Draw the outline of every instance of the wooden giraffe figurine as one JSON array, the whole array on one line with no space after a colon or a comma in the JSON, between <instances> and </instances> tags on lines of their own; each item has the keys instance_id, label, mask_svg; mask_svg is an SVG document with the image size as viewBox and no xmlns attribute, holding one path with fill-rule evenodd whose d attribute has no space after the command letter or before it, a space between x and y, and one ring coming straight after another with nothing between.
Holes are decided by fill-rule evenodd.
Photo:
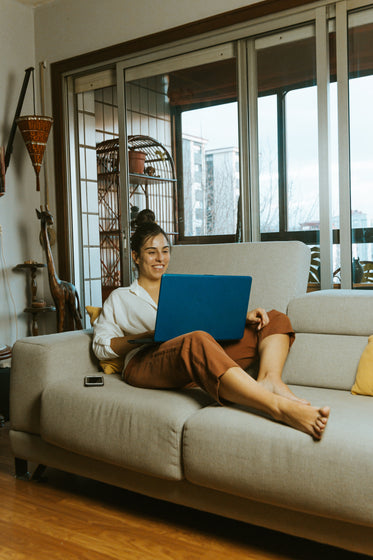
<instances>
[{"instance_id":1,"label":"wooden giraffe figurine","mask_svg":"<svg viewBox=\"0 0 373 560\"><path fill-rule=\"evenodd\" d=\"M58 278L55 268L54 261L50 245L47 227L53 225L53 217L46 205L45 211L41 205L41 211L36 210L37 216L41 221L41 235L46 253L48 273L50 289L56 308L57 314L57 327L58 333L67 330L82 329L82 318L78 293L75 286L71 283Z\"/></svg>"}]
</instances>

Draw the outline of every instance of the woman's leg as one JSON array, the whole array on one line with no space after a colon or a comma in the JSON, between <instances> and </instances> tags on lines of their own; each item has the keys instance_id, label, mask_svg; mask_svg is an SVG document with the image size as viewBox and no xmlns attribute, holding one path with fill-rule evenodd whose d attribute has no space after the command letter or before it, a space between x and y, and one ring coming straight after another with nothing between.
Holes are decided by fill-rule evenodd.
<instances>
[{"instance_id":1,"label":"woman's leg","mask_svg":"<svg viewBox=\"0 0 373 560\"><path fill-rule=\"evenodd\" d=\"M245 371L255 360L259 360L259 369L257 381L270 391L293 400L297 400L303 403L309 402L302 399L298 399L281 379L283 368L288 355L289 349L295 339L295 335L289 318L284 314L275 310L268 312L269 324L260 331L256 330L255 326L247 325L245 331L243 338L239 341L224 343L222 345L227 354Z\"/></svg>"},{"instance_id":2,"label":"woman's leg","mask_svg":"<svg viewBox=\"0 0 373 560\"><path fill-rule=\"evenodd\" d=\"M305 404L309 404L307 400L297 398L286 384L282 380L282 376L283 368L289 352L289 336L286 334L273 334L260 340L258 345L259 363L259 371L257 381L265 388L274 393L289 399L301 402Z\"/></svg>"},{"instance_id":3,"label":"woman's leg","mask_svg":"<svg viewBox=\"0 0 373 560\"><path fill-rule=\"evenodd\" d=\"M253 379L234 362L214 339L206 333L198 331L172 340L155 347L149 347L140 352L131 359L124 373L124 380L128 383L137 387L160 388L181 388L193 382L208 392L216 400L220 402L220 398L230 402L251 407L269 414L272 418L286 423L319 439L325 427L329 412L328 408L315 408L283 397L272 392Z\"/></svg>"},{"instance_id":4,"label":"woman's leg","mask_svg":"<svg viewBox=\"0 0 373 560\"><path fill-rule=\"evenodd\" d=\"M311 435L316 439L320 439L325 428L330 411L329 407L311 407L307 401L297 398L283 382L281 378L283 369L290 347L294 340L295 335L288 316L274 310L268 313L270 321L268 325L258 332L254 327L247 326L243 339L239 342L223 344L223 346L228 355L233 358L240 367L230 368L220 380L219 394L221 398L234 403L252 407L268 414L273 418ZM259 360L259 370L257 382L242 370L247 369L257 357Z\"/></svg>"},{"instance_id":5,"label":"woman's leg","mask_svg":"<svg viewBox=\"0 0 373 560\"><path fill-rule=\"evenodd\" d=\"M326 426L330 411L329 407L314 407L292 399L278 395L267 389L248 375L240 367L232 367L220 379L219 395L223 399L230 402L250 407L263 412L269 415L276 420L287 424L294 428L304 432L310 435L316 439L321 439L324 430Z\"/></svg>"},{"instance_id":6,"label":"woman's leg","mask_svg":"<svg viewBox=\"0 0 373 560\"><path fill-rule=\"evenodd\" d=\"M192 385L201 387L215 399L219 402L219 388L220 378L228 369L238 365L225 352L212 336L202 331L195 331L168 341L161 344L147 347L136 354L130 361L123 374L124 381L131 385L146 388L164 388L177 389Z\"/></svg>"}]
</instances>

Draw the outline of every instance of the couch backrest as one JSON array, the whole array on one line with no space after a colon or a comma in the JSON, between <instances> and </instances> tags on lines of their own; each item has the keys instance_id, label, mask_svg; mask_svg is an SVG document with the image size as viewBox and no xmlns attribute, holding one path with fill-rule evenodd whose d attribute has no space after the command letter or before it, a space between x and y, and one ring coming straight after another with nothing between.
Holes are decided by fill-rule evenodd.
<instances>
[{"instance_id":1,"label":"couch backrest","mask_svg":"<svg viewBox=\"0 0 373 560\"><path fill-rule=\"evenodd\" d=\"M310 261L310 249L304 244L298 241L290 242L276 242L221 244L195 245L177 245L172 248L171 261L168 272L172 273L249 275L253 276L252 292L249 305L251 309L261 306L268 310L273 309L286 312L289 301L293 298L306 293Z\"/></svg>"},{"instance_id":2,"label":"couch backrest","mask_svg":"<svg viewBox=\"0 0 373 560\"><path fill-rule=\"evenodd\" d=\"M350 390L354 382L360 357L368 341L368 337L373 334L373 295L371 291L357 290L326 290L308 294L292 300L288 307L288 313L296 334L296 340L291 350L285 366L283 379L286 383Z\"/></svg>"}]
</instances>

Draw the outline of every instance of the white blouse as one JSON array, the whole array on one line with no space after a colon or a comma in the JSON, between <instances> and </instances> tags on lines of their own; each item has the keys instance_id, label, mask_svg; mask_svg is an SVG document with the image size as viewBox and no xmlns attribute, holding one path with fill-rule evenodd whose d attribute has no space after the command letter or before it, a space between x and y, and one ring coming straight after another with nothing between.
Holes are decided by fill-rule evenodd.
<instances>
[{"instance_id":1,"label":"white blouse","mask_svg":"<svg viewBox=\"0 0 373 560\"><path fill-rule=\"evenodd\" d=\"M112 292L105 302L101 314L94 324L93 351L99 360L115 358L119 356L111 349L110 342L112 338L125 336L139 334L149 331L154 331L157 312L157 305L145 289L140 286L136 280L128 287L122 288L118 288ZM135 347L135 348L126 354L125 358L124 369L129 361L142 347Z\"/></svg>"}]
</instances>

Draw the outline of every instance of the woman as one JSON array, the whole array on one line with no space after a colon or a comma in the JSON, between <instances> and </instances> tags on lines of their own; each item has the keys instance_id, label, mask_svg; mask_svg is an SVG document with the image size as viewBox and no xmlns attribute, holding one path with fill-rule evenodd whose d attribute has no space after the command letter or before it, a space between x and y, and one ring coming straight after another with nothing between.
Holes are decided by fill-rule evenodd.
<instances>
[{"instance_id":1,"label":"woman","mask_svg":"<svg viewBox=\"0 0 373 560\"><path fill-rule=\"evenodd\" d=\"M136 228L131 240L132 257L138 271L138 277L129 288L119 288L110 295L94 328L93 350L100 360L124 356L123 378L126 383L139 387L156 388L180 388L190 386L200 386L219 402L237 404L251 407L312 436L316 439L321 439L330 413L329 407L313 407L306 401L297 398L281 380L282 371L289 349L295 336L287 316L276 311L268 312L260 308L248 312L244 336L240 341L219 343L204 331L195 331L163 343L153 344L136 344L136 340L150 336L154 331L161 278L168 268L170 257L170 245L166 234L154 220L154 212L146 210L137 215ZM259 357L259 372L256 381L244 371Z\"/></svg>"}]
</instances>

